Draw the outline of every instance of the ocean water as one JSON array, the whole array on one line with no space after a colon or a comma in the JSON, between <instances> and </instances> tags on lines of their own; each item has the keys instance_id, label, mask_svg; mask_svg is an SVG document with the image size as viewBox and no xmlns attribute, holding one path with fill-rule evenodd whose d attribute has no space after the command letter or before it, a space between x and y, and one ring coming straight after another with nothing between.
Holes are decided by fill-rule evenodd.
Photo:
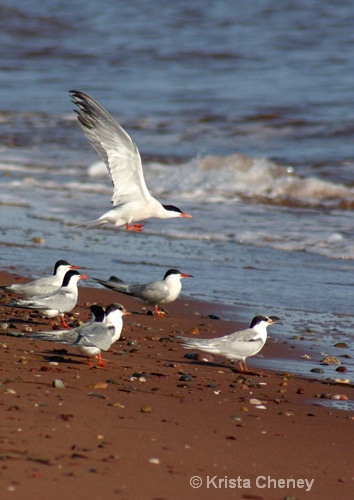
<instances>
[{"instance_id":1,"label":"ocean water","mask_svg":"<svg viewBox=\"0 0 354 500\"><path fill-rule=\"evenodd\" d=\"M128 2L84 0L58 2L30 0L19 6L9 1L0 1L0 202L1 244L0 267L36 277L50 272L56 259L65 258L86 268L89 275L104 278L114 274L128 281L148 281L158 279L172 266L194 275L193 280L183 280L184 295L236 307L225 310L227 318L234 314L247 324L254 313L277 314L284 322L271 330L287 340L299 335L323 345L323 353L354 355L352 305L354 242L354 128L352 114L354 61L352 24L354 5L348 1L249 2L220 0L167 3L159 0L147 3L139 0ZM99 217L109 206L112 193L106 170L80 129L67 91L74 89L85 91L101 103L123 126L139 146L148 188L162 202L176 205L194 216L191 220L147 221L142 234L133 234L107 227L89 231L75 228L73 224ZM333 345L342 340L350 346L340 353ZM352 358L342 359L351 374L354 370ZM325 373L334 376L334 368Z\"/></svg>"}]
</instances>

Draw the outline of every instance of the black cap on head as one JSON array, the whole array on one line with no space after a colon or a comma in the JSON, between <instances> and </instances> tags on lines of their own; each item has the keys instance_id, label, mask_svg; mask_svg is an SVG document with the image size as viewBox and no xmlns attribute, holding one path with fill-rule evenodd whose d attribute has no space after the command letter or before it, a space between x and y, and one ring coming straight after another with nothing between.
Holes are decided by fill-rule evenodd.
<instances>
[{"instance_id":1,"label":"black cap on head","mask_svg":"<svg viewBox=\"0 0 354 500\"><path fill-rule=\"evenodd\" d=\"M178 207L171 205L161 205L163 206L165 210L173 212L181 213L181 214L183 213L182 210L181 211Z\"/></svg>"},{"instance_id":2,"label":"black cap on head","mask_svg":"<svg viewBox=\"0 0 354 500\"><path fill-rule=\"evenodd\" d=\"M178 275L182 274L179 270L175 269L172 269L168 270L165 274L163 279L166 279L169 275L173 275L174 274Z\"/></svg>"},{"instance_id":3,"label":"black cap on head","mask_svg":"<svg viewBox=\"0 0 354 500\"><path fill-rule=\"evenodd\" d=\"M68 271L67 271L63 279L62 286L66 286L68 285L70 281L73 276L78 275L80 276L80 274L78 271L74 270L70 270Z\"/></svg>"},{"instance_id":4,"label":"black cap on head","mask_svg":"<svg viewBox=\"0 0 354 500\"><path fill-rule=\"evenodd\" d=\"M97 304L94 304L90 306L90 310L96 322L103 322L103 321L105 317L105 312L102 306L101 306Z\"/></svg>"},{"instance_id":5,"label":"black cap on head","mask_svg":"<svg viewBox=\"0 0 354 500\"><path fill-rule=\"evenodd\" d=\"M252 320L251 325L250 323L250 328L252 328L263 321L266 322L268 322L269 318L265 316L261 315L256 315Z\"/></svg>"},{"instance_id":6,"label":"black cap on head","mask_svg":"<svg viewBox=\"0 0 354 500\"><path fill-rule=\"evenodd\" d=\"M58 268L59 267L63 265L69 265L70 267L70 263L65 260L60 260L56 262L54 268L54 272L53 274L55 275Z\"/></svg>"},{"instance_id":7,"label":"black cap on head","mask_svg":"<svg viewBox=\"0 0 354 500\"><path fill-rule=\"evenodd\" d=\"M116 310L125 311L125 309L123 305L119 303L111 303L106 309L106 316L112 312L114 312Z\"/></svg>"}]
</instances>

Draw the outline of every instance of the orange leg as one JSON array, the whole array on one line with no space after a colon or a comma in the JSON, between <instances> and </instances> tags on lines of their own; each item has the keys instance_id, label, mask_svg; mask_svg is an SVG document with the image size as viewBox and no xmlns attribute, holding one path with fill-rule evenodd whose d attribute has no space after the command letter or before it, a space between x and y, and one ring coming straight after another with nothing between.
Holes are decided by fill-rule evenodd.
<instances>
[{"instance_id":1,"label":"orange leg","mask_svg":"<svg viewBox=\"0 0 354 500\"><path fill-rule=\"evenodd\" d=\"M97 356L96 354L96 358L98 361L98 366L104 367L108 366L103 362L101 355L102 354L98 354Z\"/></svg>"},{"instance_id":2,"label":"orange leg","mask_svg":"<svg viewBox=\"0 0 354 500\"><path fill-rule=\"evenodd\" d=\"M247 366L245 360L238 360L238 364L241 372L247 372L249 371Z\"/></svg>"},{"instance_id":3,"label":"orange leg","mask_svg":"<svg viewBox=\"0 0 354 500\"><path fill-rule=\"evenodd\" d=\"M126 226L126 230L129 231L142 232L143 224L128 224L127 222Z\"/></svg>"},{"instance_id":4,"label":"orange leg","mask_svg":"<svg viewBox=\"0 0 354 500\"><path fill-rule=\"evenodd\" d=\"M166 313L157 306L155 306L155 310L157 315L159 318L163 318L164 317Z\"/></svg>"},{"instance_id":5,"label":"orange leg","mask_svg":"<svg viewBox=\"0 0 354 500\"><path fill-rule=\"evenodd\" d=\"M89 366L94 366L94 365L91 361L91 359L88 355L87 357L87 362Z\"/></svg>"},{"instance_id":6,"label":"orange leg","mask_svg":"<svg viewBox=\"0 0 354 500\"><path fill-rule=\"evenodd\" d=\"M63 315L61 316L61 320L62 326L66 329L70 329L70 327L67 323L65 319L65 316Z\"/></svg>"}]
</instances>

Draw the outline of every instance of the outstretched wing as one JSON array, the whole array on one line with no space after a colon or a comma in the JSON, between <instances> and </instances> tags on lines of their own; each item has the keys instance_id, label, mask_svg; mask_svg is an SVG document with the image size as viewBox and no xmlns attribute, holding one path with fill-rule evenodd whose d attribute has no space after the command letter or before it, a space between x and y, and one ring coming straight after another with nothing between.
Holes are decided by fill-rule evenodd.
<instances>
[{"instance_id":1,"label":"outstretched wing","mask_svg":"<svg viewBox=\"0 0 354 500\"><path fill-rule=\"evenodd\" d=\"M143 174L141 159L138 149L135 143L125 131L111 116L104 108L88 95L79 91L70 91L74 103L80 108L77 110L79 122L90 142L105 163L111 180L114 187L112 202L114 206L136 200L138 198L149 198L150 194L146 186Z\"/></svg>"}]
</instances>

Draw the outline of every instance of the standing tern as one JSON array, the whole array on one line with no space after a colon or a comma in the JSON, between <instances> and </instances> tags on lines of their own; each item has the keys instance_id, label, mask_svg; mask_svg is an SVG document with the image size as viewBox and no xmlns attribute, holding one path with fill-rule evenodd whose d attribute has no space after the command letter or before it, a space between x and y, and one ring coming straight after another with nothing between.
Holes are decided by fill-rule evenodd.
<instances>
[{"instance_id":1,"label":"standing tern","mask_svg":"<svg viewBox=\"0 0 354 500\"><path fill-rule=\"evenodd\" d=\"M108 306L106 311L100 306L95 304L90 307L92 315L91 321L71 330L63 330L52 332L39 332L27 335L27 337L39 340L52 341L77 347L79 352L83 355L87 357L88 364L92 366L90 358L95 357L98 361L98 366L106 367L101 356L101 351L107 351L115 341L119 340L123 326L123 322L122 317L129 314L121 304L113 303Z\"/></svg>"},{"instance_id":2,"label":"standing tern","mask_svg":"<svg viewBox=\"0 0 354 500\"><path fill-rule=\"evenodd\" d=\"M178 270L174 269L170 269L165 274L163 280L151 282L144 284L135 284L137 283L128 284L113 276L108 280L106 281L94 278L93 279L102 285L115 291L131 296L140 302L155 306L155 309L158 317L163 317L165 313L161 310L160 305L175 301L178 297L182 289L181 278L193 277L190 274L182 273Z\"/></svg>"},{"instance_id":3,"label":"standing tern","mask_svg":"<svg viewBox=\"0 0 354 500\"><path fill-rule=\"evenodd\" d=\"M191 216L183 212L178 208L172 205L163 205L151 195L145 183L140 154L135 143L126 132L108 113L104 108L88 95L80 91L70 91L72 100L77 107L78 120L85 134L106 165L109 177L113 185L113 195L111 200L114 208L108 211L96 220L80 223L79 226L85 226L89 228L99 227L107 223L113 224L117 227L125 226L128 231L142 232L143 224L136 224L136 222L151 218L165 219L178 217L191 218Z\"/></svg>"},{"instance_id":4,"label":"standing tern","mask_svg":"<svg viewBox=\"0 0 354 500\"><path fill-rule=\"evenodd\" d=\"M61 316L62 323L65 328L69 328L69 327L64 318L64 314L69 312L76 306L78 295L78 289L77 284L80 279L87 279L89 278L75 270L68 270L65 275L62 282L62 286L57 290L47 295L40 296L33 299L20 299L8 305L8 306L36 310L45 317L52 319L54 325L54 318Z\"/></svg>"},{"instance_id":5,"label":"standing tern","mask_svg":"<svg viewBox=\"0 0 354 500\"><path fill-rule=\"evenodd\" d=\"M263 347L267 339L267 327L277 322L281 319L273 315L269 317L258 315L253 318L249 328L219 338L205 339L190 338L178 336L175 337L183 342L183 347L187 349L196 349L215 354L220 354L231 360L237 360L239 367L242 372L249 372L246 363L246 358L257 354Z\"/></svg>"},{"instance_id":6,"label":"standing tern","mask_svg":"<svg viewBox=\"0 0 354 500\"><path fill-rule=\"evenodd\" d=\"M53 275L48 277L44 277L25 284L14 284L7 286L0 286L1 289L9 293L12 293L30 298L46 295L60 288L64 277L67 271L73 269L79 269L79 267L75 266L64 260L60 260L55 263Z\"/></svg>"}]
</instances>

